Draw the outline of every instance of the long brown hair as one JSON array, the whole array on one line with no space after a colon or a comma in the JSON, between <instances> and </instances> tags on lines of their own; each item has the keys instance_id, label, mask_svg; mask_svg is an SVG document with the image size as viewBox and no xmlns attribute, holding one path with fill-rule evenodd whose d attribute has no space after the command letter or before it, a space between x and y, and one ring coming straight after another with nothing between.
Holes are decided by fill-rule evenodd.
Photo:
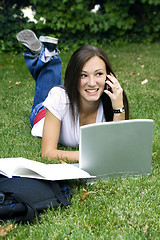
<instances>
[{"instance_id":1,"label":"long brown hair","mask_svg":"<svg viewBox=\"0 0 160 240\"><path fill-rule=\"evenodd\" d=\"M108 74L111 73L115 76L110 63L109 60L104 52L99 48L95 46L87 45L85 45L76 50L71 57L65 72L64 85L70 101L70 105L74 119L76 119L78 112L79 114L80 102L80 94L78 88L81 75L81 72L84 65L89 59L95 56L97 56L103 60L105 62L106 66L106 70ZM104 93L103 93L101 97L101 99L103 104L104 114L107 122L108 121L112 121L113 119L113 110L111 101L108 95ZM128 101L125 93L123 90L123 99L125 110L125 118L128 119L129 117L129 112Z\"/></svg>"}]
</instances>

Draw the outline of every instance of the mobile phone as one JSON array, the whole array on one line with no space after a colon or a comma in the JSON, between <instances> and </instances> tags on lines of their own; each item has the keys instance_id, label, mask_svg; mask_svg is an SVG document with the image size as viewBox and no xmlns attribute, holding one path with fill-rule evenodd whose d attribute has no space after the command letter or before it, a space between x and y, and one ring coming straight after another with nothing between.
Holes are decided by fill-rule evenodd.
<instances>
[{"instance_id":1,"label":"mobile phone","mask_svg":"<svg viewBox=\"0 0 160 240\"><path fill-rule=\"evenodd\" d=\"M111 87L105 82L105 86L104 90L107 90L111 92ZM105 81L109 81L110 81L108 77L107 76Z\"/></svg>"}]
</instances>

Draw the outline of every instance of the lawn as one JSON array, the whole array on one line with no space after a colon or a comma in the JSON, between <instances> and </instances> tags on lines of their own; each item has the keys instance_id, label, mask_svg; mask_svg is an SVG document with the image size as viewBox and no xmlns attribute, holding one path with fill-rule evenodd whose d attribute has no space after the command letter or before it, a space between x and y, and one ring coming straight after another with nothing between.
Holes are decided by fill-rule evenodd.
<instances>
[{"instance_id":1,"label":"lawn","mask_svg":"<svg viewBox=\"0 0 160 240\"><path fill-rule=\"evenodd\" d=\"M143 177L136 179L127 177L127 178L110 179L106 181L99 180L96 184L91 185L87 185L83 182L74 181L69 182L74 190L74 194L71 200L72 205L67 208L48 210L44 213L40 222L34 221L33 224L20 225L8 232L4 239L32 239L36 240L43 239L47 240L54 239L123 239L159 239L160 233L160 179L159 175L160 143L160 80L159 67L160 45L158 42L150 45L140 44L132 44L114 47L112 46L102 46L111 62L116 75L127 94L130 106L130 119L140 118L153 119L154 123L152 166L151 176ZM32 104L34 89L34 81L27 69L22 55L2 54L0 57L0 111L1 115L0 120L0 158L15 157L22 157L38 161L49 162L48 160L41 159L41 139L32 137L30 132L31 130L29 120L30 111ZM68 51L60 54L63 62L62 71L63 77L68 60L73 51ZM57 162L56 159L51 162ZM11 224L7 223L5 227Z\"/></svg>"}]
</instances>

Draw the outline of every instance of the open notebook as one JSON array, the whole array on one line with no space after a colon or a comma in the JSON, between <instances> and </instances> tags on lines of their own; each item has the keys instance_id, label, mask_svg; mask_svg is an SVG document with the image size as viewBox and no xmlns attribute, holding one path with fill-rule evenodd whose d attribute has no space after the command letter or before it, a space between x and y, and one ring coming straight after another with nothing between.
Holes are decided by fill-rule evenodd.
<instances>
[{"instance_id":1,"label":"open notebook","mask_svg":"<svg viewBox=\"0 0 160 240\"><path fill-rule=\"evenodd\" d=\"M149 174L151 170L152 149L153 129L153 120L143 119L137 119L135 120L130 120L114 122L109 122L97 124L92 124L80 127L80 131L79 168L83 169L91 175L104 178L109 176L126 175L141 175Z\"/></svg>"}]
</instances>

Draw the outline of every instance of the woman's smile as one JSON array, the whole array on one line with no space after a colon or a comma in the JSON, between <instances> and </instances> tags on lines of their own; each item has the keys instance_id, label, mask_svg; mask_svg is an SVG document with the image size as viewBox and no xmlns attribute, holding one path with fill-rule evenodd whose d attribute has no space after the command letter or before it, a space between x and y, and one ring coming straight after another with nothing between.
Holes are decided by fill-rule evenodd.
<instances>
[{"instance_id":1,"label":"woman's smile","mask_svg":"<svg viewBox=\"0 0 160 240\"><path fill-rule=\"evenodd\" d=\"M97 93L97 91L100 89L86 89L85 91L88 93L92 94Z\"/></svg>"}]
</instances>

